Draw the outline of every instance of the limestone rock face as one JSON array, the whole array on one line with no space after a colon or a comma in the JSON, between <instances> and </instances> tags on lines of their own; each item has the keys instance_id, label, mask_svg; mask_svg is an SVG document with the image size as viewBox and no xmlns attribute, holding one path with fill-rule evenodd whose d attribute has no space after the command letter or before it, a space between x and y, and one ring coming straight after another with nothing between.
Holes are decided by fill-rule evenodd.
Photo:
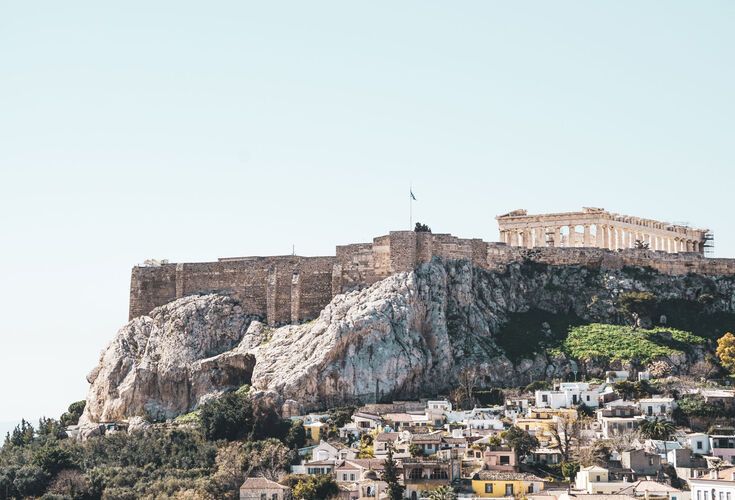
<instances>
[{"instance_id":1,"label":"limestone rock face","mask_svg":"<svg viewBox=\"0 0 735 500\"><path fill-rule=\"evenodd\" d=\"M186 297L155 309L150 316L137 317L120 329L112 342L103 353L97 366L88 376L90 387L82 423L116 421L135 415L156 419L175 416L188 411L205 395L241 385L249 380L255 360L248 353L233 351L242 339L253 318L242 313L242 309L233 299L224 296L210 295Z\"/></svg>"},{"instance_id":2,"label":"limestone rock face","mask_svg":"<svg viewBox=\"0 0 735 500\"><path fill-rule=\"evenodd\" d=\"M191 410L212 394L247 383L291 412L375 398L400 399L440 393L456 387L462 374L471 367L477 387L521 385L540 379L565 376L578 369L578 364L562 355L553 357L540 350L528 359L512 362L496 342L498 332L511 313L537 308L552 313L574 314L586 321L608 322L616 319L615 297L625 290L651 290L660 298L696 300L706 291L712 310L731 313L735 307L735 280L688 276L674 277L645 272L603 271L576 266L552 267L530 263L510 265L504 273L486 272L465 261L432 261L409 273L396 274L365 289L336 296L315 321L272 329L246 315L233 299L216 295L183 298L154 310L150 316L137 317L121 329L90 376L91 387L83 421L94 422L123 419L135 415L174 416ZM587 373L597 373L609 367L585 363ZM671 364L685 369L686 360L674 360Z\"/></svg>"}]
</instances>

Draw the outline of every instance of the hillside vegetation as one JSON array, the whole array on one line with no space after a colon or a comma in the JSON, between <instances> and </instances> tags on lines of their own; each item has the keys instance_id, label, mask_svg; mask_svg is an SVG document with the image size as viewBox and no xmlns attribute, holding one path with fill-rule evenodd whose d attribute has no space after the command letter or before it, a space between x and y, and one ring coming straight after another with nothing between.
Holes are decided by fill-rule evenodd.
<instances>
[{"instance_id":1,"label":"hillside vegetation","mask_svg":"<svg viewBox=\"0 0 735 500\"><path fill-rule=\"evenodd\" d=\"M562 351L574 358L583 359L601 358L612 360L637 360L641 362L649 362L658 357L684 353L688 351L690 345L700 345L706 342L704 338L682 330L660 327L649 329L634 329L630 326L594 323L570 328L568 336L560 346Z\"/></svg>"}]
</instances>

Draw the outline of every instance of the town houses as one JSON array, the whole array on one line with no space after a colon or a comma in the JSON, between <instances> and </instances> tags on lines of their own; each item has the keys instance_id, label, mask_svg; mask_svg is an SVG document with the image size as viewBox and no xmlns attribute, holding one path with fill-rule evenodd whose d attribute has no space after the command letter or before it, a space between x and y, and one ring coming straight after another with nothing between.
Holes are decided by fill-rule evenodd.
<instances>
[{"instance_id":1,"label":"town houses","mask_svg":"<svg viewBox=\"0 0 735 500\"><path fill-rule=\"evenodd\" d=\"M701 429L701 422L691 428L673 421L683 419L679 403L687 405L710 398L718 408L733 411L733 390L692 389L679 397L656 393L646 378L630 382L618 379L627 374L615 372L600 382L561 382L551 387L511 394L507 399L458 408L448 398L363 405L350 411L352 415L338 426L331 420L329 412L291 417L306 423L308 445L299 451L300 463L292 466L291 475L330 477L338 486L340 500L388 499L388 485L382 475L388 457L396 464L405 499L419 500L444 487L458 499L503 498L555 499L636 498L678 500L735 500L735 428L724 423ZM282 492L269 483L264 483L265 499ZM646 389L631 395L630 387Z\"/></svg>"}]
</instances>

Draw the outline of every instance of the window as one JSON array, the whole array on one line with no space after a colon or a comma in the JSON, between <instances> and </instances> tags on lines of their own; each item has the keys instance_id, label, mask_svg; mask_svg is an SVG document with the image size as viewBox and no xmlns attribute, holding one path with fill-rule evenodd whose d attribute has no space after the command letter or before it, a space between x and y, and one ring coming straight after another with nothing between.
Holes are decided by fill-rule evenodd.
<instances>
[{"instance_id":1,"label":"window","mask_svg":"<svg viewBox=\"0 0 735 500\"><path fill-rule=\"evenodd\" d=\"M596 477L596 482L600 482L600 475L599 475L594 476Z\"/></svg>"},{"instance_id":2,"label":"window","mask_svg":"<svg viewBox=\"0 0 735 500\"><path fill-rule=\"evenodd\" d=\"M448 479L448 475L446 470L439 468L435 468L437 469L433 469L431 475L430 479Z\"/></svg>"},{"instance_id":3,"label":"window","mask_svg":"<svg viewBox=\"0 0 735 500\"><path fill-rule=\"evenodd\" d=\"M493 493L493 484L491 483L485 483L485 493Z\"/></svg>"},{"instance_id":4,"label":"window","mask_svg":"<svg viewBox=\"0 0 735 500\"><path fill-rule=\"evenodd\" d=\"M422 477L422 470L419 468L414 468L410 470L409 475L409 479L421 479Z\"/></svg>"},{"instance_id":5,"label":"window","mask_svg":"<svg viewBox=\"0 0 735 500\"><path fill-rule=\"evenodd\" d=\"M547 403L548 401L548 396L545 394L543 394L542 397L542 402Z\"/></svg>"},{"instance_id":6,"label":"window","mask_svg":"<svg viewBox=\"0 0 735 500\"><path fill-rule=\"evenodd\" d=\"M355 481L355 474L350 474L350 481Z\"/></svg>"},{"instance_id":7,"label":"window","mask_svg":"<svg viewBox=\"0 0 735 500\"><path fill-rule=\"evenodd\" d=\"M702 449L702 441L697 441L696 444L696 448L698 449Z\"/></svg>"},{"instance_id":8,"label":"window","mask_svg":"<svg viewBox=\"0 0 735 500\"><path fill-rule=\"evenodd\" d=\"M502 455L498 458L500 459L499 461L500 465L509 465L510 463L510 456L506 455Z\"/></svg>"},{"instance_id":9,"label":"window","mask_svg":"<svg viewBox=\"0 0 735 500\"><path fill-rule=\"evenodd\" d=\"M527 490L528 493L533 493L534 491L534 487L532 482L528 487Z\"/></svg>"},{"instance_id":10,"label":"window","mask_svg":"<svg viewBox=\"0 0 735 500\"><path fill-rule=\"evenodd\" d=\"M505 487L505 495L508 496L512 496L514 495L514 491L513 484L506 484Z\"/></svg>"},{"instance_id":11,"label":"window","mask_svg":"<svg viewBox=\"0 0 735 500\"><path fill-rule=\"evenodd\" d=\"M590 401L590 397L588 394L586 397L586 401L590 402L588 401Z\"/></svg>"}]
</instances>

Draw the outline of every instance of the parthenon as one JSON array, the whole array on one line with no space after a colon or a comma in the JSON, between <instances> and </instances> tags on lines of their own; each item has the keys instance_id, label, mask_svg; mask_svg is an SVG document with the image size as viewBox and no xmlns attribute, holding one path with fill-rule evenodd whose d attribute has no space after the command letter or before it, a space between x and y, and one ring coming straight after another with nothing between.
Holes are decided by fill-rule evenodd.
<instances>
[{"instance_id":1,"label":"parthenon","mask_svg":"<svg viewBox=\"0 0 735 500\"><path fill-rule=\"evenodd\" d=\"M709 231L643 218L612 213L600 208L585 207L579 212L571 212L529 215L526 210L517 210L496 217L500 232L500 241L510 246L531 248L536 247L594 247L612 250L640 247L671 253L688 252L703 253Z\"/></svg>"}]
</instances>

